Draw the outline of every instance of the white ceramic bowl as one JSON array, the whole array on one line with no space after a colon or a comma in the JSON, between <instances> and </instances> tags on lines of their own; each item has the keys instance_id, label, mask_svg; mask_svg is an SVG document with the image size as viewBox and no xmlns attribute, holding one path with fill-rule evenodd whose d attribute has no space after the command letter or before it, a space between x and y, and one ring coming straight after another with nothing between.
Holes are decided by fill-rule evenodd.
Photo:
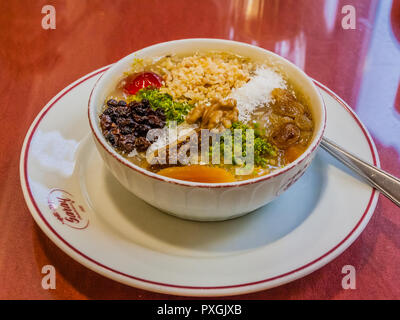
<instances>
[{"instance_id":1,"label":"white ceramic bowl","mask_svg":"<svg viewBox=\"0 0 400 320\"><path fill-rule=\"evenodd\" d=\"M210 39L186 39L157 44L135 52L123 58L106 71L93 88L89 101L89 121L97 148L106 165L119 182L134 194L151 205L171 214L187 219L206 221L226 220L246 214L268 203L285 191L296 181L301 177L313 159L324 132L326 121L326 112L324 103L313 81L301 70L285 59L267 50L247 44L228 40ZM283 168L261 177L244 181L228 183L200 183L177 180L155 174L133 164L115 151L102 135L99 118L104 101L120 79L123 73L129 70L134 58L150 58L163 56L167 54L186 54L198 51L208 51L210 50L227 51L251 58L257 61L267 61L277 66L290 80L296 87L300 88L309 102L315 126L314 134L307 150L296 160Z\"/></svg>"}]
</instances>

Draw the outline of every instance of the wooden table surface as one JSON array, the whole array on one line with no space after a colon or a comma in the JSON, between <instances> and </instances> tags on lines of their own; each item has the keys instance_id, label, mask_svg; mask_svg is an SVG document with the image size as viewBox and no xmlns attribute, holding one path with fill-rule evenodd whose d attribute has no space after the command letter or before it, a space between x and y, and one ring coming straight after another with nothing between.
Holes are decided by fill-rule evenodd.
<instances>
[{"instance_id":1,"label":"wooden table surface","mask_svg":"<svg viewBox=\"0 0 400 320\"><path fill-rule=\"evenodd\" d=\"M50 99L71 82L140 48L168 40L198 37L226 38L247 42L272 50L296 63L311 76L329 87L349 103L369 129L377 146L383 169L400 177L400 0L376 0L231 0L56 0L0 0L0 98L1 118L0 147L0 299L174 299L179 297L153 293L122 285L92 272L71 259L53 244L36 226L24 201L19 182L19 156L23 140L29 126L37 114ZM400 209L381 195L375 213L365 230L349 249L323 268L302 279L274 289L237 297L241 299L400 299ZM343 265L353 265L357 273L357 290L343 290L341 286ZM56 290L44 290L41 285L43 265L55 266L57 277ZM44 30L41 25L43 5L52 4L56 10L56 30ZM342 27L342 6L352 4L356 10L356 30L347 30Z\"/></svg>"}]
</instances>

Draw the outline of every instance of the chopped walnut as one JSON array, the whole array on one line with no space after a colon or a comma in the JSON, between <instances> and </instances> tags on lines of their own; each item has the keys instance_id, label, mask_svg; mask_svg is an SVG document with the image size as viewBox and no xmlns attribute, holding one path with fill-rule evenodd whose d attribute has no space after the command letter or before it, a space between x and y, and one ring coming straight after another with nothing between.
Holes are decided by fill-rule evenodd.
<instances>
[{"instance_id":1,"label":"chopped walnut","mask_svg":"<svg viewBox=\"0 0 400 320\"><path fill-rule=\"evenodd\" d=\"M215 128L220 129L223 127L227 129L231 127L233 122L238 121L238 110L236 104L236 100L232 99L227 99L213 102L211 106L199 105L194 108L190 113L186 119L189 124L195 123L200 121L201 128L206 128L210 130Z\"/></svg>"}]
</instances>

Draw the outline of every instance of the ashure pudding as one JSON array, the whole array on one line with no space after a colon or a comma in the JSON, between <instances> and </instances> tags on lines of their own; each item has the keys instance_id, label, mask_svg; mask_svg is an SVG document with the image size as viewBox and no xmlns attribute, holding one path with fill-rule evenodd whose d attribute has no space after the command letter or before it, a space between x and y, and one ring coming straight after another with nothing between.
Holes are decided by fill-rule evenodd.
<instances>
[{"instance_id":1,"label":"ashure pudding","mask_svg":"<svg viewBox=\"0 0 400 320\"><path fill-rule=\"evenodd\" d=\"M326 125L326 113L324 103L314 83L304 72L288 61L262 48L239 42L217 39L185 39L157 44L137 51L121 59L107 70L95 84L88 105L89 121L94 138L95 145L108 170L127 190L154 207L185 219L211 221L231 219L260 208L288 190L306 171L316 154Z\"/></svg>"},{"instance_id":2,"label":"ashure pudding","mask_svg":"<svg viewBox=\"0 0 400 320\"><path fill-rule=\"evenodd\" d=\"M121 77L118 83L105 101L100 116L100 127L105 138L117 152L133 163L145 169L163 176L188 181L214 183L232 182L249 179L268 174L272 171L283 167L297 159L307 148L313 136L314 123L309 103L299 88L295 87L279 68L266 62L262 63L228 52L210 51L184 55L169 55L152 59L134 59L131 69Z\"/></svg>"}]
</instances>

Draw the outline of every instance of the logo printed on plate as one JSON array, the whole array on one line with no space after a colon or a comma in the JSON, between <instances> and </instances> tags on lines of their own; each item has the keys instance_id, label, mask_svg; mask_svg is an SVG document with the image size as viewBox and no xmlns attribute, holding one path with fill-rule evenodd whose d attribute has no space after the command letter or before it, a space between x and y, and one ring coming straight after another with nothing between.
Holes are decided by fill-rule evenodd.
<instances>
[{"instance_id":1,"label":"logo printed on plate","mask_svg":"<svg viewBox=\"0 0 400 320\"><path fill-rule=\"evenodd\" d=\"M61 189L52 189L48 196L48 205L52 212L54 217L63 224L75 229L84 229L88 227L89 223L86 212L83 206L77 203L74 199L73 195L66 191Z\"/></svg>"}]
</instances>

